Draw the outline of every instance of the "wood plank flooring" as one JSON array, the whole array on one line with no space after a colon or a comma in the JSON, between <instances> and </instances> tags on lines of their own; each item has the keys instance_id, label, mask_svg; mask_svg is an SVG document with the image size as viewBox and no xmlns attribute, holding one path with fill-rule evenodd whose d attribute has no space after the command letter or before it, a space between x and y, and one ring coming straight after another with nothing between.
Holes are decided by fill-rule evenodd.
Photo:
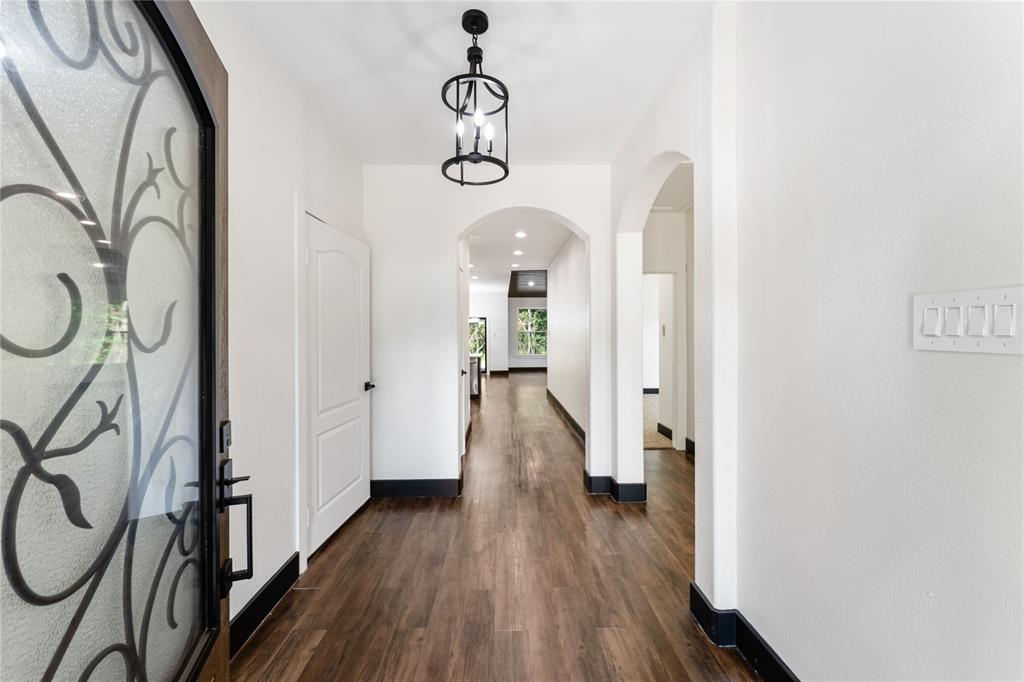
<instances>
[{"instance_id":1,"label":"wood plank flooring","mask_svg":"<svg viewBox=\"0 0 1024 682\"><path fill-rule=\"evenodd\" d=\"M459 499L372 499L311 559L308 570L231 663L235 680L753 680L739 654L710 645L688 613L688 584L693 576L693 460L673 450L646 452L647 504L621 505L606 496L587 496L582 484L583 449L546 399L546 376L538 372L487 379L479 408L474 404L473 438L465 462L465 490Z\"/></svg>"}]
</instances>

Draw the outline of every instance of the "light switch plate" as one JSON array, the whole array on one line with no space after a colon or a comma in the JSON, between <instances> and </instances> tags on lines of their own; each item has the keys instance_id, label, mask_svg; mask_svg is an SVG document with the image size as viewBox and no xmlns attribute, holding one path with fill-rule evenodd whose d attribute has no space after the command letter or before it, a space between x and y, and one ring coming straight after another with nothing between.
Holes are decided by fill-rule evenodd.
<instances>
[{"instance_id":1,"label":"light switch plate","mask_svg":"<svg viewBox=\"0 0 1024 682\"><path fill-rule=\"evenodd\" d=\"M924 294L913 296L913 346L916 350L1024 355L1024 331L1019 317L1024 311L1024 285L998 288Z\"/></svg>"}]
</instances>

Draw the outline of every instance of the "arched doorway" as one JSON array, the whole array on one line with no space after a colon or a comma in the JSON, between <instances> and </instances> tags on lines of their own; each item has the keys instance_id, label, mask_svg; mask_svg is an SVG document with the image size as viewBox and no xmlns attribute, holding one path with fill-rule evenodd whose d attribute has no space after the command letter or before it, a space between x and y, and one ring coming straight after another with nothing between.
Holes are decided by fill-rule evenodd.
<instances>
[{"instance_id":1,"label":"arched doorway","mask_svg":"<svg viewBox=\"0 0 1024 682\"><path fill-rule=\"evenodd\" d=\"M592 409L590 295L592 250L589 235L574 222L556 212L533 207L510 207L487 213L460 232L457 240L459 285L458 348L460 370L459 435L464 455L472 423L473 401L479 374L480 398L485 402L489 377L527 372L546 374L547 396L583 443L589 465L592 439L588 438ZM482 319L486 319L486 359L470 351L471 327L479 332ZM481 345L476 338L473 350L480 351Z\"/></svg>"}]
</instances>

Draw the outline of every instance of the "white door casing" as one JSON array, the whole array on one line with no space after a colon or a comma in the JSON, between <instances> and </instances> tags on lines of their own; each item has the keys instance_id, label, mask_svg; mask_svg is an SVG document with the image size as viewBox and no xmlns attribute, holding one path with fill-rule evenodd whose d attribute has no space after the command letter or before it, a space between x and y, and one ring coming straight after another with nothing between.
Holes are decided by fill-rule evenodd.
<instances>
[{"instance_id":1,"label":"white door casing","mask_svg":"<svg viewBox=\"0 0 1024 682\"><path fill-rule=\"evenodd\" d=\"M370 398L363 384L370 381L369 330L369 303L370 269L369 246L333 228L312 216L306 214L306 335L307 369L306 394L307 464L308 553L312 553L355 512L370 496Z\"/></svg>"}]
</instances>

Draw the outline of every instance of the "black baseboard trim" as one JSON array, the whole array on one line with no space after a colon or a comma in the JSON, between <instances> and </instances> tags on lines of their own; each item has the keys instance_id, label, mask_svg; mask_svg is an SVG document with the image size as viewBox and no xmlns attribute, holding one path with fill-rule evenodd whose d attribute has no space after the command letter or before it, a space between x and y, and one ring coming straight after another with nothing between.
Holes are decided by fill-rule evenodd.
<instances>
[{"instance_id":1,"label":"black baseboard trim","mask_svg":"<svg viewBox=\"0 0 1024 682\"><path fill-rule=\"evenodd\" d=\"M697 623L712 642L720 647L736 647L754 671L767 682L800 682L797 677L738 610L716 610L696 584L690 582L690 610Z\"/></svg>"},{"instance_id":2,"label":"black baseboard trim","mask_svg":"<svg viewBox=\"0 0 1024 682\"><path fill-rule=\"evenodd\" d=\"M594 495L601 494L607 494L619 502L646 502L646 483L618 483L612 476L592 476L584 469L583 473L585 490L590 494Z\"/></svg>"},{"instance_id":3,"label":"black baseboard trim","mask_svg":"<svg viewBox=\"0 0 1024 682\"><path fill-rule=\"evenodd\" d=\"M230 656L234 656L239 651L288 592L299 577L299 553L295 552L264 586L256 593L230 622L229 641Z\"/></svg>"},{"instance_id":4,"label":"black baseboard trim","mask_svg":"<svg viewBox=\"0 0 1024 682\"><path fill-rule=\"evenodd\" d=\"M588 493L593 495L600 494L611 494L611 476L591 476L585 468L583 471L585 488Z\"/></svg>"},{"instance_id":5,"label":"black baseboard trim","mask_svg":"<svg viewBox=\"0 0 1024 682\"><path fill-rule=\"evenodd\" d=\"M585 445L586 439L586 434L584 430L581 426L548 388L547 393L547 399L552 403L556 410L572 430L578 439Z\"/></svg>"},{"instance_id":6,"label":"black baseboard trim","mask_svg":"<svg viewBox=\"0 0 1024 682\"><path fill-rule=\"evenodd\" d=\"M691 454L695 454L695 442L689 438L685 438L685 452Z\"/></svg>"},{"instance_id":7,"label":"black baseboard trim","mask_svg":"<svg viewBox=\"0 0 1024 682\"><path fill-rule=\"evenodd\" d=\"M509 374L509 370L505 369L506 370L489 370L487 371L488 375L505 375Z\"/></svg>"},{"instance_id":8,"label":"black baseboard trim","mask_svg":"<svg viewBox=\"0 0 1024 682\"><path fill-rule=\"evenodd\" d=\"M646 483L618 483L613 477L611 480L611 495L616 501L623 502L646 502L647 498L646 489Z\"/></svg>"},{"instance_id":9,"label":"black baseboard trim","mask_svg":"<svg viewBox=\"0 0 1024 682\"><path fill-rule=\"evenodd\" d=\"M508 371L511 372L547 372L547 367L510 367Z\"/></svg>"},{"instance_id":10,"label":"black baseboard trim","mask_svg":"<svg viewBox=\"0 0 1024 682\"><path fill-rule=\"evenodd\" d=\"M659 388L643 388L643 394L647 395L652 394L656 395L659 394Z\"/></svg>"},{"instance_id":11,"label":"black baseboard trim","mask_svg":"<svg viewBox=\"0 0 1024 682\"><path fill-rule=\"evenodd\" d=\"M372 498L431 497L457 497L462 494L463 486L463 477L461 473L458 479L409 479L371 480L371 488L370 493Z\"/></svg>"},{"instance_id":12,"label":"black baseboard trim","mask_svg":"<svg viewBox=\"0 0 1024 682\"><path fill-rule=\"evenodd\" d=\"M672 429L664 425L659 422L657 425L657 432L662 435L671 440L673 436L673 432Z\"/></svg>"}]
</instances>

